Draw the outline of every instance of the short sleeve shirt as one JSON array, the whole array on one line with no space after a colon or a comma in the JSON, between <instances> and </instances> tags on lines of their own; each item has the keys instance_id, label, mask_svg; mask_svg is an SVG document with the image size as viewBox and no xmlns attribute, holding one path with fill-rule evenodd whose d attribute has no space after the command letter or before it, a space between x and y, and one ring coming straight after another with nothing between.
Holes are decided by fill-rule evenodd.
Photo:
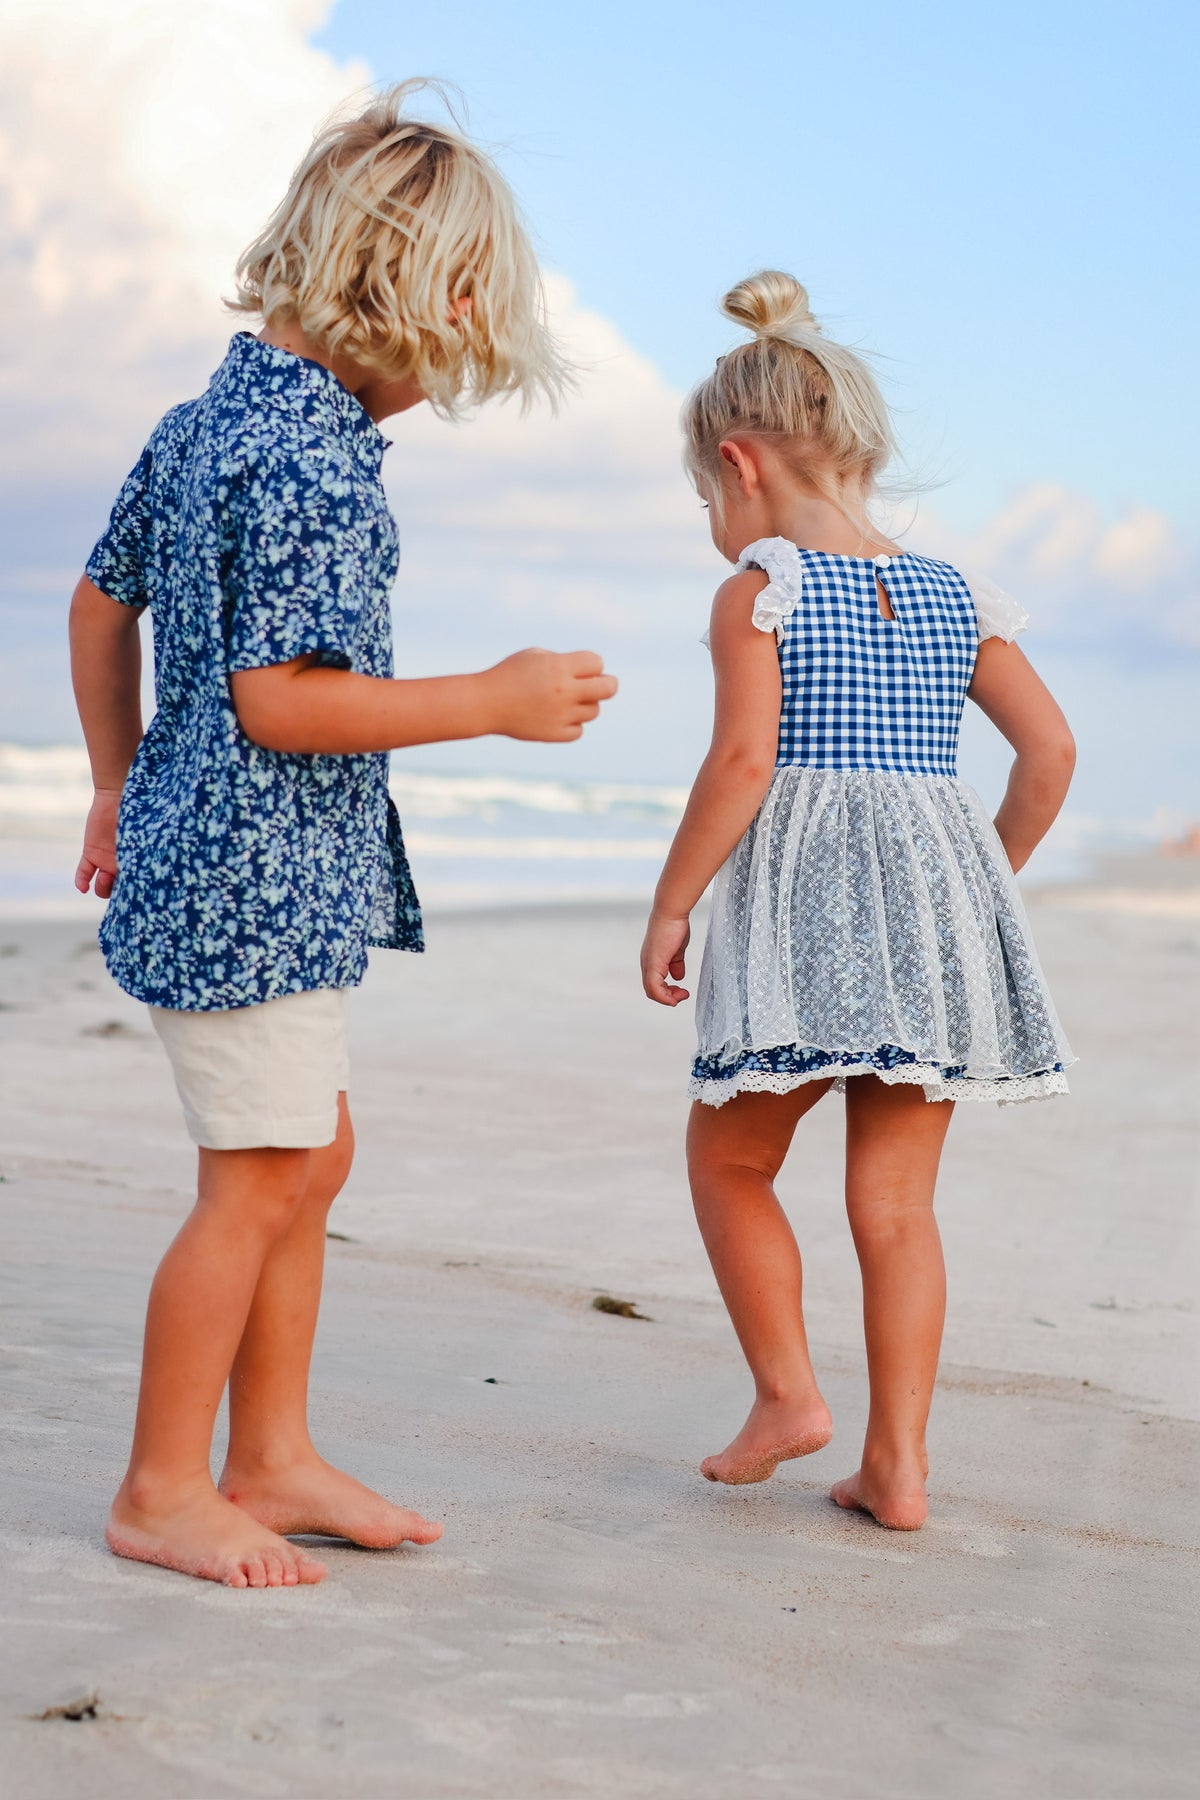
<instances>
[{"instance_id":1,"label":"short sleeve shirt","mask_svg":"<svg viewBox=\"0 0 1200 1800\"><path fill-rule=\"evenodd\" d=\"M126 482L86 569L93 583L117 602L151 610L157 707L122 792L117 838L118 878L100 933L114 979L135 998L166 1008L203 1011L241 1007L299 991L356 985L364 973L368 945L422 949L420 913L387 783L387 755L306 755L265 750L243 734L232 703L229 675L311 654L326 665L384 678L392 674L390 594L399 560L396 533L379 477L386 441L358 402L327 369L240 333L204 395L166 414Z\"/></svg>"}]
</instances>

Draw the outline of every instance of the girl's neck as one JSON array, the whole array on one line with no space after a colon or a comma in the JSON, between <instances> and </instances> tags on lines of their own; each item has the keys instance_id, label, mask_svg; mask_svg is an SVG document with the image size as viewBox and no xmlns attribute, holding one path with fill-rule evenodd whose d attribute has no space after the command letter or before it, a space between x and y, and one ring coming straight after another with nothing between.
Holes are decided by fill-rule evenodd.
<instances>
[{"instance_id":1,"label":"girl's neck","mask_svg":"<svg viewBox=\"0 0 1200 1800\"><path fill-rule=\"evenodd\" d=\"M859 484L843 487L839 501L808 489L796 489L773 496L768 510L772 516L773 534L781 536L805 549L837 555L870 557L880 553L903 554L902 550L873 525L868 516L865 492Z\"/></svg>"}]
</instances>

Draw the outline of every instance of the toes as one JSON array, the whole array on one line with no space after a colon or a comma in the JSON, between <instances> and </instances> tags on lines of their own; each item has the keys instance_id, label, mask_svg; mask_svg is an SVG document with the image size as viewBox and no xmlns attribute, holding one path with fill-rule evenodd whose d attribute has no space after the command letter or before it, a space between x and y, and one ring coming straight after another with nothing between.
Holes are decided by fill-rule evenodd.
<instances>
[{"instance_id":1,"label":"toes","mask_svg":"<svg viewBox=\"0 0 1200 1800\"><path fill-rule=\"evenodd\" d=\"M242 1565L246 1575L247 1585L252 1588L264 1588L267 1584L267 1574L262 1555L254 1555L245 1558Z\"/></svg>"},{"instance_id":2,"label":"toes","mask_svg":"<svg viewBox=\"0 0 1200 1800\"><path fill-rule=\"evenodd\" d=\"M444 1530L443 1523L427 1521L419 1515L412 1515L412 1522L405 1534L409 1540L422 1545L432 1544L442 1537Z\"/></svg>"},{"instance_id":3,"label":"toes","mask_svg":"<svg viewBox=\"0 0 1200 1800\"><path fill-rule=\"evenodd\" d=\"M284 1584L284 1562L282 1557L274 1551L267 1551L263 1553L262 1559L267 1578L266 1585L270 1587L277 1587Z\"/></svg>"},{"instance_id":4,"label":"toes","mask_svg":"<svg viewBox=\"0 0 1200 1800\"><path fill-rule=\"evenodd\" d=\"M297 1562L297 1576L300 1583L305 1584L315 1584L324 1579L326 1572L325 1566L316 1560L306 1556L299 1556Z\"/></svg>"}]
</instances>

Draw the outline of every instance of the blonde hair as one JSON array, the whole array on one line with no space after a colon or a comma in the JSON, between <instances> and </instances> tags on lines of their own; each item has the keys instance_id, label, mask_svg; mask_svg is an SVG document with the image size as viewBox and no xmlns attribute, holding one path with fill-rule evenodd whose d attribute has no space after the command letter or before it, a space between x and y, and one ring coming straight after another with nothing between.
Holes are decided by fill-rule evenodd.
<instances>
[{"instance_id":1,"label":"blonde hair","mask_svg":"<svg viewBox=\"0 0 1200 1800\"><path fill-rule=\"evenodd\" d=\"M438 84L415 79L383 91L357 116L325 125L295 172L283 201L238 262L235 311L259 314L270 325L294 323L332 356L346 356L389 380L412 376L437 409L448 415L498 395L518 394L526 405L541 393L555 403L570 377L546 322L544 294L534 251L504 177L488 157L458 132L406 116L413 93Z\"/></svg>"},{"instance_id":2,"label":"blonde hair","mask_svg":"<svg viewBox=\"0 0 1200 1800\"><path fill-rule=\"evenodd\" d=\"M896 451L888 408L864 359L853 350L826 339L810 309L807 291L793 276L777 271L763 271L737 284L720 303L723 314L755 335L719 359L711 375L694 389L684 405L685 462L693 479L704 476L720 509L720 443L731 436L750 435L772 438L791 467L840 504L839 478L860 473L869 489Z\"/></svg>"}]
</instances>

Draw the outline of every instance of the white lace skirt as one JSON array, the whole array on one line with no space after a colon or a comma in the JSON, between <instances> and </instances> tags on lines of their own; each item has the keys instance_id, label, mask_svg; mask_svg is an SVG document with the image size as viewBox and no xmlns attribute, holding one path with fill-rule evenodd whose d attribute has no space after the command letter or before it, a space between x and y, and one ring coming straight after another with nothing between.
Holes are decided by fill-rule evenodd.
<instances>
[{"instance_id":1,"label":"white lace skirt","mask_svg":"<svg viewBox=\"0 0 1200 1800\"><path fill-rule=\"evenodd\" d=\"M923 1086L927 1099L1022 1101L1068 1090L1064 1070L1073 1060L1041 971L1016 882L990 818L975 790L955 778L779 768L756 818L716 878L697 998L698 1053L689 1090L693 1098L715 1106L744 1091L786 1092L804 1082L863 1073Z\"/></svg>"}]
</instances>

